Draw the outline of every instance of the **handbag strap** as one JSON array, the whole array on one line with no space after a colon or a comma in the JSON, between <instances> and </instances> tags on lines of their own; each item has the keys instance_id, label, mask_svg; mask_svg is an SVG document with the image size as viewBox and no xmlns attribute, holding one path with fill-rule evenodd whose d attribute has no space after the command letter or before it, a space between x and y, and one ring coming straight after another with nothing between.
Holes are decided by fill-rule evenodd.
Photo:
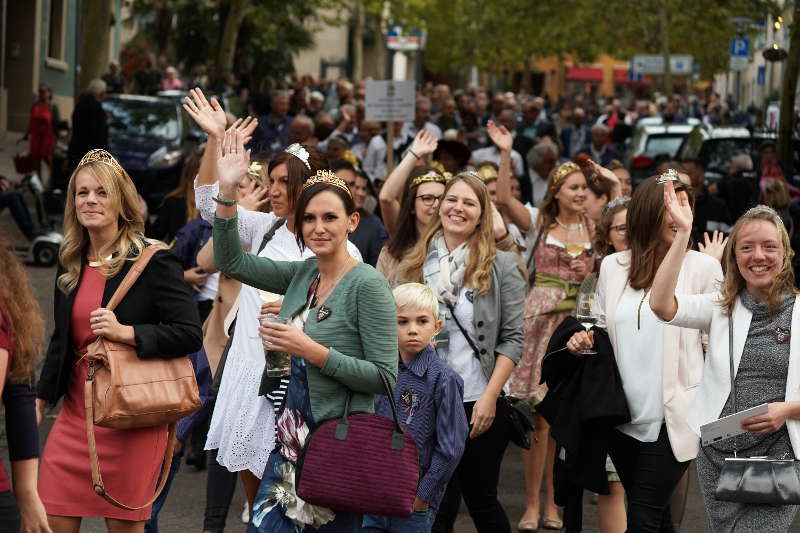
<instances>
[{"instance_id":1,"label":"handbag strap","mask_svg":"<svg viewBox=\"0 0 800 533\"><path fill-rule=\"evenodd\" d=\"M155 253L164 248L159 245L151 245L144 248L140 256L131 267L114 293L106 306L106 309L113 311L115 308L125 296L144 270L152 257Z\"/></svg>"},{"instance_id":2,"label":"handbag strap","mask_svg":"<svg viewBox=\"0 0 800 533\"><path fill-rule=\"evenodd\" d=\"M130 511L142 509L151 505L160 495L166 484L175 449L176 437L176 423L169 423L166 449L158 486L153 496L145 504L138 506L129 506L118 501L106 491L100 469L93 422L94 414L93 395L94 379L85 381L84 390L85 418L93 487L93 491L109 503L117 507ZM94 361L90 367L90 376L94 371Z\"/></svg>"},{"instance_id":3,"label":"handbag strap","mask_svg":"<svg viewBox=\"0 0 800 533\"><path fill-rule=\"evenodd\" d=\"M379 366L375 365L387 396L390 406L395 427L392 437L392 449L397 450L403 449L404 441L404 430L400 422L397 408L392 388L388 377L385 370ZM351 407L351 402L353 394L352 390L348 390L345 406L344 414L337 424L335 430L334 438L337 440L346 440L349 429L349 421L348 419Z\"/></svg>"},{"instance_id":4,"label":"handbag strap","mask_svg":"<svg viewBox=\"0 0 800 533\"><path fill-rule=\"evenodd\" d=\"M451 315L457 326L466 340L472 350L475 357L480 362L480 358L479 351L477 346L457 317L456 317L454 308L452 304L448 302L446 305L449 310Z\"/></svg>"},{"instance_id":5,"label":"handbag strap","mask_svg":"<svg viewBox=\"0 0 800 533\"><path fill-rule=\"evenodd\" d=\"M279 228L285 224L286 220L284 219L278 219L273 224L264 236L257 251L256 255L259 255L265 247L272 239Z\"/></svg>"},{"instance_id":6,"label":"handbag strap","mask_svg":"<svg viewBox=\"0 0 800 533\"><path fill-rule=\"evenodd\" d=\"M735 380L733 349L733 329L732 314L728 315L729 336L729 367L732 399L733 405L733 411L734 413L738 412L737 398ZM735 435L733 441L733 449L734 457L737 457L737 440Z\"/></svg>"}]
</instances>

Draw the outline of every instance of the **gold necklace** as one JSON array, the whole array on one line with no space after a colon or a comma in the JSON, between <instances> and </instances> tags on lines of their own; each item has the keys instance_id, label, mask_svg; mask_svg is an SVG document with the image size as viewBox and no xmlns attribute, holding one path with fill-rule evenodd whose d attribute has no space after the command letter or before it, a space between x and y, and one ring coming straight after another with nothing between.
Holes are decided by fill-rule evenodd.
<instances>
[{"instance_id":1,"label":"gold necklace","mask_svg":"<svg viewBox=\"0 0 800 533\"><path fill-rule=\"evenodd\" d=\"M637 311L637 331L641 329L641 309L644 301L650 289L645 289L641 300L639 303Z\"/></svg>"}]
</instances>

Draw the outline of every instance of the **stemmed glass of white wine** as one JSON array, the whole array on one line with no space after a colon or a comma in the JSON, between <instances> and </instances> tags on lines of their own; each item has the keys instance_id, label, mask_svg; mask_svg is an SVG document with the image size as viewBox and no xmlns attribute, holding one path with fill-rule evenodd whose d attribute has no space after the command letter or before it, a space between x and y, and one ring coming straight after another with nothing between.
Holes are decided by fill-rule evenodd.
<instances>
[{"instance_id":1,"label":"stemmed glass of white wine","mask_svg":"<svg viewBox=\"0 0 800 533\"><path fill-rule=\"evenodd\" d=\"M581 227L580 225L576 227L569 227L566 231L566 236L565 249L568 255L573 259L577 259L585 249L584 243L579 242L581 235Z\"/></svg>"},{"instance_id":2,"label":"stemmed glass of white wine","mask_svg":"<svg viewBox=\"0 0 800 533\"><path fill-rule=\"evenodd\" d=\"M578 322L584 327L587 332L595 325L599 325L597 317L595 313L596 275L591 273L584 279L579 288L577 295L577 302L575 315ZM594 355L598 353L593 349L580 349L577 353L584 355Z\"/></svg>"}]
</instances>

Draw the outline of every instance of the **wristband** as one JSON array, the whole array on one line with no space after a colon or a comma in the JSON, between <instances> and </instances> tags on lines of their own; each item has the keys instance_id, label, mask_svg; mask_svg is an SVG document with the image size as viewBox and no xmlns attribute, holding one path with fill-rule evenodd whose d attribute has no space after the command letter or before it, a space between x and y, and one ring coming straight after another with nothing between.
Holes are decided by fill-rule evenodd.
<instances>
[{"instance_id":1,"label":"wristband","mask_svg":"<svg viewBox=\"0 0 800 533\"><path fill-rule=\"evenodd\" d=\"M420 159L420 156L414 152L411 148L409 148L406 150L418 160Z\"/></svg>"},{"instance_id":2,"label":"wristband","mask_svg":"<svg viewBox=\"0 0 800 533\"><path fill-rule=\"evenodd\" d=\"M221 205L231 207L235 205L237 201L233 200L226 200L222 199L217 196L213 197L212 196L212 200Z\"/></svg>"}]
</instances>

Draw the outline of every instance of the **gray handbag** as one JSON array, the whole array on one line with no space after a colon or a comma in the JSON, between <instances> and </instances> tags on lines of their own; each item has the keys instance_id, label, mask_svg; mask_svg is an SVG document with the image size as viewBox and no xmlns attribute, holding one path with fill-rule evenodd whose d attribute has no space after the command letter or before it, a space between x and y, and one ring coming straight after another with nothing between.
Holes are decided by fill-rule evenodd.
<instances>
[{"instance_id":1,"label":"gray handbag","mask_svg":"<svg viewBox=\"0 0 800 533\"><path fill-rule=\"evenodd\" d=\"M720 474L715 493L716 500L749 504L770 505L800 505L800 478L797 471L797 461L793 459L774 459L766 457L737 458L736 437L734 437L734 456L726 459ZM734 412L738 412L735 385L733 349L733 330L732 317L729 315L729 365Z\"/></svg>"}]
</instances>

